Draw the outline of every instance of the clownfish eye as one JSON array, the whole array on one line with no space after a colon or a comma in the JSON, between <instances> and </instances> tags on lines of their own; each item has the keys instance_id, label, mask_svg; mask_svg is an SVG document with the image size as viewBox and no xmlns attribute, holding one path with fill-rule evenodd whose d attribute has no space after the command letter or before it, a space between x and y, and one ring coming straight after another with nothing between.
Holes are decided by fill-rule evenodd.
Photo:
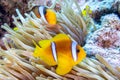
<instances>
[{"instance_id":1,"label":"clownfish eye","mask_svg":"<svg viewBox=\"0 0 120 80\"><path fill-rule=\"evenodd\" d=\"M79 53L81 51L78 49L76 49L76 53Z\"/></svg>"}]
</instances>

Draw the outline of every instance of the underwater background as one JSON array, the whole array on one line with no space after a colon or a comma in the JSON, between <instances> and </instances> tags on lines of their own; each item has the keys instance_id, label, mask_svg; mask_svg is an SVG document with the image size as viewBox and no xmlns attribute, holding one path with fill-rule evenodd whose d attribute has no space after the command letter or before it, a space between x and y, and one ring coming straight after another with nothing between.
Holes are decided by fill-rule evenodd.
<instances>
[{"instance_id":1,"label":"underwater background","mask_svg":"<svg viewBox=\"0 0 120 80\"><path fill-rule=\"evenodd\" d=\"M0 44L1 48L0 49L0 80L120 80L120 1L118 0L44 0L1 0L0 3ZM50 40L60 33L68 35L72 41L75 41L85 50L87 57L84 59L72 68L68 73L64 75L60 75L56 73L56 64L55 66L51 66L47 64L42 60L39 58L34 57L33 54L36 48L35 44L39 44L40 41L46 40ZM52 9L55 13L55 24L50 24L46 16L38 18L36 14L33 10L34 6L38 6L40 5L44 5L48 9ZM52 16L51 20L54 16ZM64 64L67 65L69 64Z\"/></svg>"}]
</instances>

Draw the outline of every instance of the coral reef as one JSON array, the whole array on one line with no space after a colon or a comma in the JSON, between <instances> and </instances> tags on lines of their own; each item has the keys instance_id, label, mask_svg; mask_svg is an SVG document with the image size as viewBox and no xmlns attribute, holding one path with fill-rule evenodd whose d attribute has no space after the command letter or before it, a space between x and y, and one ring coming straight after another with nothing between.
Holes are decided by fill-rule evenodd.
<instances>
[{"instance_id":1,"label":"coral reef","mask_svg":"<svg viewBox=\"0 0 120 80\"><path fill-rule=\"evenodd\" d=\"M110 27L115 28L115 29L120 31L120 21L119 17L115 14L108 14L110 15L106 15L102 17L101 18L101 25L104 27Z\"/></svg>"},{"instance_id":2,"label":"coral reef","mask_svg":"<svg viewBox=\"0 0 120 80\"><path fill-rule=\"evenodd\" d=\"M120 61L119 63L120 55L120 19L114 14L109 14L111 15L107 15L103 17L102 22L102 26L104 26L100 29L99 29L92 34L92 36L89 36L89 37L86 42L86 45L84 47L88 53L88 54L92 55L99 54L104 57L107 61L108 62L115 67L118 66L120 66Z\"/></svg>"},{"instance_id":3,"label":"coral reef","mask_svg":"<svg viewBox=\"0 0 120 80\"><path fill-rule=\"evenodd\" d=\"M23 15L28 9L28 4L27 4L29 0L18 0L20 1L16 0L0 0L0 26L3 25L5 23L7 23L10 27L14 27L14 24L10 22L12 22L13 21L12 16L13 14L16 15L15 12L16 14L15 9L18 8L21 12ZM0 39L5 33L6 32L2 29L1 28L1 27L0 27L1 31L0 29Z\"/></svg>"},{"instance_id":4,"label":"coral reef","mask_svg":"<svg viewBox=\"0 0 120 80\"><path fill-rule=\"evenodd\" d=\"M15 10L16 8L20 9L22 14L24 14L28 9L27 5L28 6L27 2L30 0L18 0L20 1L16 0L1 0L0 3L0 8L1 6L0 11L0 15L1 19L0 22L1 20L0 25L2 25L4 23L8 23L10 27L11 25L12 27L12 22L11 24L12 20L12 18L11 20L13 13L15 16ZM23 8L23 6L24 6L24 7ZM3 22L2 23L2 21L3 21Z\"/></svg>"},{"instance_id":5,"label":"coral reef","mask_svg":"<svg viewBox=\"0 0 120 80\"><path fill-rule=\"evenodd\" d=\"M107 14L115 13L116 14L119 16L120 16L120 7L119 9L120 5L120 1L118 0L108 0L110 1L104 0L88 0L85 4L84 6L83 4L83 9L85 5L89 5L92 10L92 15L91 16L94 20L96 22L100 22L101 17Z\"/></svg>"}]
</instances>

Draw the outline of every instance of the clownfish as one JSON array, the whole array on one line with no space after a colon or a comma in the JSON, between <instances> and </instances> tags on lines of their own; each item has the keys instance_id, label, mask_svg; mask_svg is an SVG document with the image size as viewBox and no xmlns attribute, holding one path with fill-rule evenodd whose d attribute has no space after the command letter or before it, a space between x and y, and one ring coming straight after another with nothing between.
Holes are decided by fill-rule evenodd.
<instances>
[{"instance_id":1,"label":"clownfish","mask_svg":"<svg viewBox=\"0 0 120 80\"><path fill-rule=\"evenodd\" d=\"M57 65L56 72L56 73L60 75L64 75L70 72L73 67L74 66L79 63L86 57L86 53L83 48L79 45L78 44L76 41L72 41L69 36L68 36L65 34L61 34L63 33L59 34L58 34L51 39L49 40L43 40L39 41L38 46L35 42L36 47L33 53L33 57L39 58L44 61L44 62L50 66L54 66Z\"/></svg>"},{"instance_id":2,"label":"clownfish","mask_svg":"<svg viewBox=\"0 0 120 80\"><path fill-rule=\"evenodd\" d=\"M54 12L53 10L48 8L45 6L34 6L31 10L33 11L38 18L43 17L45 17L46 20L49 24L54 25L58 22L57 21L55 10Z\"/></svg>"}]
</instances>

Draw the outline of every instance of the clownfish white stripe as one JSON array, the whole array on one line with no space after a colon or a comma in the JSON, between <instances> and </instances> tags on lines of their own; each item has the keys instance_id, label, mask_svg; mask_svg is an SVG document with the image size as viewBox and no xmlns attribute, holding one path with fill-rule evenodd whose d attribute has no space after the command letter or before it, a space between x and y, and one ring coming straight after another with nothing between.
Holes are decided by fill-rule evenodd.
<instances>
[{"instance_id":1,"label":"clownfish white stripe","mask_svg":"<svg viewBox=\"0 0 120 80\"><path fill-rule=\"evenodd\" d=\"M40 14L42 19L43 19L45 23L48 23L45 18L44 13L43 9L44 11L44 6L40 6L38 10L39 14Z\"/></svg>"},{"instance_id":2,"label":"clownfish white stripe","mask_svg":"<svg viewBox=\"0 0 120 80\"><path fill-rule=\"evenodd\" d=\"M76 53L77 42L73 41L72 44L71 48L72 46L72 56L75 62L76 60L77 62L77 51Z\"/></svg>"},{"instance_id":3,"label":"clownfish white stripe","mask_svg":"<svg viewBox=\"0 0 120 80\"><path fill-rule=\"evenodd\" d=\"M51 43L52 50L52 54L54 58L54 59L57 63L57 58L56 47L54 42Z\"/></svg>"}]
</instances>

